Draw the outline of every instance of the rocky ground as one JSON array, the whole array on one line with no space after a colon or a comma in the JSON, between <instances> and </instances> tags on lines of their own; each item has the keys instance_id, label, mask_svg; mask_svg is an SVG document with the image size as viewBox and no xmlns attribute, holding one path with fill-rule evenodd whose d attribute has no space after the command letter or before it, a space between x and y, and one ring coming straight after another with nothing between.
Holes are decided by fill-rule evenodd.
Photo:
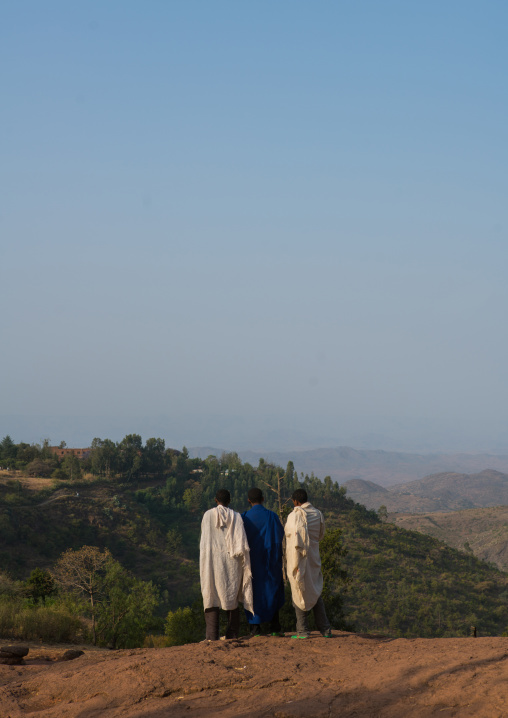
<instances>
[{"instance_id":1,"label":"rocky ground","mask_svg":"<svg viewBox=\"0 0 508 718\"><path fill-rule=\"evenodd\" d=\"M30 646L24 665L0 665L0 715L4 718L17 718L33 714L42 718L116 718L201 716L290 718L307 716L376 717L404 718L420 716L495 718L508 715L508 638L400 639L335 632L332 639L325 639L316 633L308 640L268 637L197 644L173 648L112 651L85 650L84 656L68 661L60 660L67 647Z\"/></svg>"}]
</instances>

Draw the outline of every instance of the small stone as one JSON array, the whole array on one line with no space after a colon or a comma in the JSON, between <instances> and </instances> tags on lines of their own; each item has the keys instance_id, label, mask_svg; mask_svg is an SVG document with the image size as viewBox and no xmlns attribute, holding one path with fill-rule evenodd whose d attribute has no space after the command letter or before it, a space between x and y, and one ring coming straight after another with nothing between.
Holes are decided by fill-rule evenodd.
<instances>
[{"instance_id":1,"label":"small stone","mask_svg":"<svg viewBox=\"0 0 508 718\"><path fill-rule=\"evenodd\" d=\"M61 661L66 661L73 660L79 657L84 654L84 652L80 650L74 649L69 649L58 659Z\"/></svg>"},{"instance_id":2,"label":"small stone","mask_svg":"<svg viewBox=\"0 0 508 718\"><path fill-rule=\"evenodd\" d=\"M29 647L25 646L4 646L0 648L0 655L6 655L13 656L21 658L25 656L29 653Z\"/></svg>"}]
</instances>

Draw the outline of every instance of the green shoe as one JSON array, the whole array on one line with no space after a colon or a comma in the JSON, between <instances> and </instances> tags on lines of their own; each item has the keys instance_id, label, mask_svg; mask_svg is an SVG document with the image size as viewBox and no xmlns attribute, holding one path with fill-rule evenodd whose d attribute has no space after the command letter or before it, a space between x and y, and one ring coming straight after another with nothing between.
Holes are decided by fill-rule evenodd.
<instances>
[{"instance_id":1,"label":"green shoe","mask_svg":"<svg viewBox=\"0 0 508 718\"><path fill-rule=\"evenodd\" d=\"M310 637L307 635L292 635L291 638L294 639L307 639Z\"/></svg>"},{"instance_id":2,"label":"green shoe","mask_svg":"<svg viewBox=\"0 0 508 718\"><path fill-rule=\"evenodd\" d=\"M285 633L281 632L273 632L272 631L271 636L278 637L285 637Z\"/></svg>"},{"instance_id":3,"label":"green shoe","mask_svg":"<svg viewBox=\"0 0 508 718\"><path fill-rule=\"evenodd\" d=\"M325 638L332 638L332 633L330 628L328 631L322 632L322 636Z\"/></svg>"}]
</instances>

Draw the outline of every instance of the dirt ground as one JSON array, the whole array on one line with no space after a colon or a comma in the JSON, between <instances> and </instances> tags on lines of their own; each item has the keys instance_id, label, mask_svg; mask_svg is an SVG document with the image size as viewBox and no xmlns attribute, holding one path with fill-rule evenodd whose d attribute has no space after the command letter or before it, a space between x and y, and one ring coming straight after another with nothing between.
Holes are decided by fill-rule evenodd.
<instances>
[{"instance_id":1,"label":"dirt ground","mask_svg":"<svg viewBox=\"0 0 508 718\"><path fill-rule=\"evenodd\" d=\"M398 639L334 632L333 638L325 639L316 633L308 640L268 637L196 644L173 648L108 651L85 648L85 655L70 662L56 662L66 647L32 646L24 666L0 666L0 715L4 718L17 718L34 714L43 718L117 718L152 718L196 716L299 718L333 716L367 718L450 717L503 718L508 715L508 638Z\"/></svg>"}]
</instances>

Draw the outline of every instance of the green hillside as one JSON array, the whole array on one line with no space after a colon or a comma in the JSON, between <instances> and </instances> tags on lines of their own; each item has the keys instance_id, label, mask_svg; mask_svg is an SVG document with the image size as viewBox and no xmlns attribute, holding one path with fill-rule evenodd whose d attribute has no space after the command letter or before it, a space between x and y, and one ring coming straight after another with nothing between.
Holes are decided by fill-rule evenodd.
<instances>
[{"instance_id":1,"label":"green hillside","mask_svg":"<svg viewBox=\"0 0 508 718\"><path fill-rule=\"evenodd\" d=\"M461 551L471 552L479 558L495 565L505 572L508 568L508 506L494 506L496 507L470 509L462 511L425 513L419 514L391 514L389 519L402 528L420 532L436 538Z\"/></svg>"},{"instance_id":2,"label":"green hillside","mask_svg":"<svg viewBox=\"0 0 508 718\"><path fill-rule=\"evenodd\" d=\"M265 483L276 486L277 475L284 476L284 492L287 497L299 485L305 486L313 503L324 511L328 528L341 527L343 542L348 551L345 561L351 581L344 598L345 612L358 631L376 631L403 636L465 636L474 624L481 635L500 635L508 626L508 575L468 554L459 552L433 538L380 521L377 514L352 501L328 476L322 482L313 476L296 476L291 463L284 470L261 461L257 467L242 463L236 454L192 460L183 452L164 452L158 472L135 472L123 456L123 469L114 473L90 465L97 475L75 481L47 480L45 489L35 491L12 475L0 484L0 562L12 578L25 579L34 567L50 568L64 550L88 544L110 549L114 557L141 579L154 581L161 589L160 615L179 606L190 605L199 595L198 552L200 519L204 510L214 505L212 500L219 486L231 490L233 509L245 511L247 489L256 484L264 489L268 507L274 508L278 497ZM143 455L133 451L130 460L142 466Z\"/></svg>"}]
</instances>

